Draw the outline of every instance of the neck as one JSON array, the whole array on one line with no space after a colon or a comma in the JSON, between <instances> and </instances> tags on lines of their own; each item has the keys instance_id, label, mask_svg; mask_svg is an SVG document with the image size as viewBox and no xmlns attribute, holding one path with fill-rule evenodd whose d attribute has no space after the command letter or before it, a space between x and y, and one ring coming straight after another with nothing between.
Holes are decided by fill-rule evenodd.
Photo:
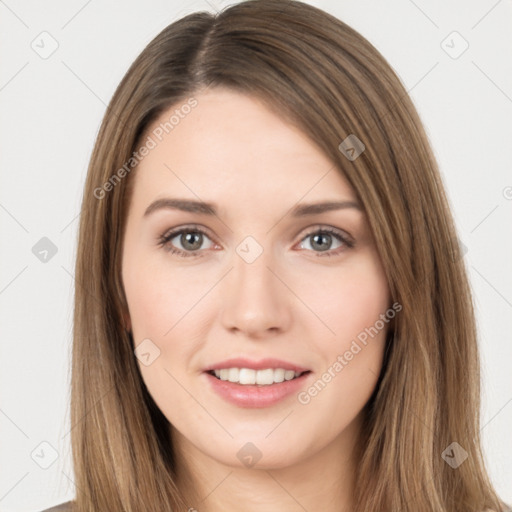
<instances>
[{"instance_id":1,"label":"neck","mask_svg":"<svg viewBox=\"0 0 512 512\"><path fill-rule=\"evenodd\" d=\"M355 482L354 476L356 467L357 453L356 449L361 422L361 415L334 439L320 450L307 457L300 458L296 463L280 467L251 468L228 466L218 461L201 451L171 426L171 433L174 450L178 463L177 485L190 508L199 512L235 512L241 510L248 512L267 512L279 509L288 511L321 510L325 512L347 512L352 510L352 495Z\"/></svg>"}]
</instances>

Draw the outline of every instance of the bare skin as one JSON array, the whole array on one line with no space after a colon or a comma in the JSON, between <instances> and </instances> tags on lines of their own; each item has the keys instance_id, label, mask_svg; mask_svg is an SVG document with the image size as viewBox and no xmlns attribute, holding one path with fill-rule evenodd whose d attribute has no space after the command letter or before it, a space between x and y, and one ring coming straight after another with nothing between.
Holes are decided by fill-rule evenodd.
<instances>
[{"instance_id":1,"label":"bare skin","mask_svg":"<svg viewBox=\"0 0 512 512\"><path fill-rule=\"evenodd\" d=\"M179 467L178 484L191 507L201 512L242 511L248 512L321 510L325 512L351 509L357 454L354 450L360 430L363 408L375 388L382 363L388 323L355 352L353 341L391 307L387 281L363 210L352 206L294 218L291 211L297 205L329 201L358 202L353 190L332 163L301 131L285 122L255 98L218 88L195 94L198 104L142 161L137 170L124 239L122 273L129 311L126 320L137 346L146 338L161 352L149 366L139 363L141 374L153 398L168 420ZM204 370L208 365L233 357L243 357L256 361L270 356L310 369L301 391L302 402L296 392L269 407L256 408L235 406L217 394ZM161 207L144 216L148 205L161 198L177 198L216 203L216 216ZM250 441L262 456L250 467L236 455ZM162 246L158 240L174 228L189 228L186 235L176 234ZM307 392L327 371L331 377L320 392ZM250 264L241 254L255 254L259 247L262 252ZM150 127L149 131L169 116L175 105ZM333 365L341 354L346 364L336 370ZM246 246L248 235L256 241ZM171 254L169 247L182 253Z\"/></svg>"}]
</instances>

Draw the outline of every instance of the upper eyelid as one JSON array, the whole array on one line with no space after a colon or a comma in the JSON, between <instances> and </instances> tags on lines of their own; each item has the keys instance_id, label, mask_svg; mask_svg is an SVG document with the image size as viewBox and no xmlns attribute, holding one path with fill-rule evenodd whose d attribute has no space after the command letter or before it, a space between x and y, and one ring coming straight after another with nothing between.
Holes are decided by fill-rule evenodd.
<instances>
[{"instance_id":1,"label":"upper eyelid","mask_svg":"<svg viewBox=\"0 0 512 512\"><path fill-rule=\"evenodd\" d=\"M185 232L200 232L207 235L214 241L216 237L210 234L210 230L202 226L196 225L184 225L186 226L174 228L166 230L159 238L160 239L164 238L169 239L169 237L173 238Z\"/></svg>"}]
</instances>

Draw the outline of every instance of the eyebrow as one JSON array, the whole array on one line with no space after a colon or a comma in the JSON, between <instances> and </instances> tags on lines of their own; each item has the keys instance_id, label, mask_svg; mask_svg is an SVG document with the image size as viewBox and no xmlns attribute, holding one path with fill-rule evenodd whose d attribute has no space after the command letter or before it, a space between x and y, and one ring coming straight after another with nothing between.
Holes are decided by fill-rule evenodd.
<instances>
[{"instance_id":1,"label":"eyebrow","mask_svg":"<svg viewBox=\"0 0 512 512\"><path fill-rule=\"evenodd\" d=\"M149 216L153 212L164 209L178 210L186 212L213 216L217 216L217 209L215 204L206 202L185 199L167 198L163 198L154 201L147 207L144 213L144 217ZM355 201L347 201L329 201L316 203L300 204L291 209L291 215L294 217L302 217L310 215L320 214L325 212L343 209L352 208L362 211L361 205Z\"/></svg>"}]
</instances>

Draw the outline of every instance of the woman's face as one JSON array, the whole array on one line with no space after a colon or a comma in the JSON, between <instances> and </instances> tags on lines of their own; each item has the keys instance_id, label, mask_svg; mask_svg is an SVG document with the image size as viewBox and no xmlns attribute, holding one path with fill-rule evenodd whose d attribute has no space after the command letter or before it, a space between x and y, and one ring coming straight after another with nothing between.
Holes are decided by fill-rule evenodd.
<instances>
[{"instance_id":1,"label":"woman's face","mask_svg":"<svg viewBox=\"0 0 512 512\"><path fill-rule=\"evenodd\" d=\"M129 312L126 323L131 327L141 374L151 395L172 426L173 439L188 449L230 466L283 467L305 460L347 437L361 418L360 412L374 390L381 367L389 318L390 298L386 279L364 214L351 187L324 154L302 132L282 120L254 98L219 88L196 95L197 105L190 109L175 105L159 118L147 132L154 142L137 169L124 239L122 274ZM166 134L162 127L177 108L181 113ZM334 209L310 205L340 202ZM304 370L308 371L295 379L287 380Z\"/></svg>"}]
</instances>

